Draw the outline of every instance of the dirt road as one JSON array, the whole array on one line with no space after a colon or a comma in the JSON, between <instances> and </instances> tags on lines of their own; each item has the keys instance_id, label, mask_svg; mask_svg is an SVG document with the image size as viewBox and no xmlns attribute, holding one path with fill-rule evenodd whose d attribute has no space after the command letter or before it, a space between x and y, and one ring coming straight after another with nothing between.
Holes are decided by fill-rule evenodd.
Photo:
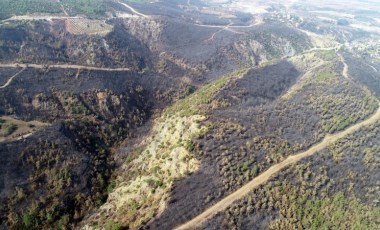
<instances>
[{"instance_id":1,"label":"dirt road","mask_svg":"<svg viewBox=\"0 0 380 230\"><path fill-rule=\"evenodd\" d=\"M55 20L74 19L80 19L85 17L72 16L74 17L67 16L51 15L21 15L19 16L13 16L10 18L4 20L1 22L16 21L29 21L42 20L46 20L50 21Z\"/></svg>"},{"instance_id":2,"label":"dirt road","mask_svg":"<svg viewBox=\"0 0 380 230\"><path fill-rule=\"evenodd\" d=\"M60 0L58 0L58 2L60 5L60 7L63 13L67 16L69 16L68 12L66 11L63 5Z\"/></svg>"},{"instance_id":3,"label":"dirt road","mask_svg":"<svg viewBox=\"0 0 380 230\"><path fill-rule=\"evenodd\" d=\"M366 64L368 66L377 73L378 73L378 70L373 66L367 63L363 63Z\"/></svg>"},{"instance_id":4,"label":"dirt road","mask_svg":"<svg viewBox=\"0 0 380 230\"><path fill-rule=\"evenodd\" d=\"M221 29L217 31L212 34L210 38L206 39L205 42L213 41L216 35L217 34L223 31L228 31L237 34L244 34L246 33L239 32L234 30L234 28L250 28L264 23L261 18L257 22L246 26L235 26L231 23L227 25L223 26L217 25L213 25L197 24L193 24L200 27L215 28L219 28Z\"/></svg>"},{"instance_id":5,"label":"dirt road","mask_svg":"<svg viewBox=\"0 0 380 230\"><path fill-rule=\"evenodd\" d=\"M19 74L25 70L25 68L24 68L18 72L8 79L8 80L4 85L0 86L0 90L1 89L5 88L10 85L14 78L18 76Z\"/></svg>"},{"instance_id":6,"label":"dirt road","mask_svg":"<svg viewBox=\"0 0 380 230\"><path fill-rule=\"evenodd\" d=\"M339 57L344 66L342 74L347 80L350 80L349 75L349 71L347 63L345 61L344 57L340 54L337 53L337 54Z\"/></svg>"},{"instance_id":7,"label":"dirt road","mask_svg":"<svg viewBox=\"0 0 380 230\"><path fill-rule=\"evenodd\" d=\"M118 3L126 7L133 12L133 13L142 17L148 18L150 16L141 13L136 10L131 6L123 2L119 1L117 1Z\"/></svg>"},{"instance_id":8,"label":"dirt road","mask_svg":"<svg viewBox=\"0 0 380 230\"><path fill-rule=\"evenodd\" d=\"M49 68L53 68L72 69L79 69L90 70L109 71L109 72L116 71L130 71L130 69L128 68L114 68L100 67L84 66L80 65L64 64L51 64L47 65L35 64L30 64L12 63L0 64L0 68L15 68L19 67L26 68L30 68L43 69L48 67Z\"/></svg>"},{"instance_id":9,"label":"dirt road","mask_svg":"<svg viewBox=\"0 0 380 230\"><path fill-rule=\"evenodd\" d=\"M39 69L48 68L52 68L73 69L78 69L78 72L76 77L78 77L80 70L94 70L112 72L112 71L121 72L126 71L130 71L130 69L128 68L107 68L99 67L83 66L79 65L61 64L44 65L36 64L21 64L17 63L1 64L0 62L0 68L20 68L18 67L24 68L18 72L10 78L9 79L3 86L0 86L0 90L1 89L5 88L10 85L14 78L16 77L27 68L34 68Z\"/></svg>"},{"instance_id":10,"label":"dirt road","mask_svg":"<svg viewBox=\"0 0 380 230\"><path fill-rule=\"evenodd\" d=\"M215 25L199 24L193 24L193 25L201 27L214 28L220 28L225 29L240 28L251 28L260 25L264 23L262 19L260 17L259 20L256 22L249 25L240 25L242 26L229 24L227 25Z\"/></svg>"},{"instance_id":11,"label":"dirt road","mask_svg":"<svg viewBox=\"0 0 380 230\"><path fill-rule=\"evenodd\" d=\"M290 156L285 160L278 164L274 165L254 179L233 193L229 195L212 206L199 215L194 218L188 222L182 225L175 228L176 230L193 229L199 227L206 221L220 212L223 211L231 205L236 201L241 199L246 196L254 189L268 181L271 177L290 165L295 163L307 157L312 155L321 150L327 147L338 140L348 135L353 133L358 130L362 127L367 126L373 124L380 119L380 102L379 107L376 113L367 119L359 123L352 126L341 132L332 135L328 135L324 138L322 142L313 146L306 151L295 155Z\"/></svg>"}]
</instances>

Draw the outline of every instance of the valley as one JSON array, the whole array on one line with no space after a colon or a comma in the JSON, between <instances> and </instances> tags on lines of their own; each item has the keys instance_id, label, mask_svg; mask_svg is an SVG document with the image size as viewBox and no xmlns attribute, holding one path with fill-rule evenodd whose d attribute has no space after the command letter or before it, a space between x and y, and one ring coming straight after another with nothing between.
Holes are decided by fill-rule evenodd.
<instances>
[{"instance_id":1,"label":"valley","mask_svg":"<svg viewBox=\"0 0 380 230\"><path fill-rule=\"evenodd\" d=\"M0 168L0 229L269 229L375 229L380 223L379 151L380 135L380 60L379 55L380 23L380 5L372 1L333 1L320 3L308 1L184 0L139 1L135 0L58 1L42 0L17 0L0 2Z\"/></svg>"}]
</instances>

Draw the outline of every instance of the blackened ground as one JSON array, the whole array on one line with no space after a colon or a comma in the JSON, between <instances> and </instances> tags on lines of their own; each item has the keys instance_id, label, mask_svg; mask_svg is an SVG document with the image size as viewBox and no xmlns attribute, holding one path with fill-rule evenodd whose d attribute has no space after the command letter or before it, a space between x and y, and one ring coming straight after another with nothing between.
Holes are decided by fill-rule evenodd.
<instances>
[{"instance_id":1,"label":"blackened ground","mask_svg":"<svg viewBox=\"0 0 380 230\"><path fill-rule=\"evenodd\" d=\"M346 53L345 58L346 61L349 66L349 73L352 78L356 82L360 85L364 85L365 86L373 92L379 99L380 97L380 65L369 63L361 59L353 57L352 55L347 54ZM374 68L378 67L377 71L373 69ZM372 68L373 67L369 66L372 65L377 66Z\"/></svg>"},{"instance_id":2,"label":"blackened ground","mask_svg":"<svg viewBox=\"0 0 380 230\"><path fill-rule=\"evenodd\" d=\"M23 227L36 227L37 222L46 227L58 220L64 215L72 221L71 226L89 208L93 207L98 202L105 198L103 183L98 179L102 176L105 181L109 176L111 167L107 164L107 155L100 156L97 152L91 152L77 145L73 139L67 135L67 130L64 123L58 122L52 126L35 134L28 139L6 143L0 143L0 176L0 199L2 203L0 214L1 229L12 228L19 229ZM16 219L30 216L32 223L28 226L23 225ZM47 221L47 215L51 215L51 219Z\"/></svg>"},{"instance_id":3,"label":"blackened ground","mask_svg":"<svg viewBox=\"0 0 380 230\"><path fill-rule=\"evenodd\" d=\"M259 70L252 70L242 78L232 82L214 97L214 101L225 99L232 105L227 108L221 108L215 111L210 111L209 118L209 122L205 121L205 125L215 124L209 128L209 132L205 135L194 141L196 147L194 153L202 163L200 169L196 172L184 179L174 183L168 207L163 214L157 217L147 224L144 228L149 229L170 229L192 218L244 183L244 182L259 172L257 171L250 173L247 177L241 178L233 183L229 181L231 177L241 177L238 175L234 175L229 171L225 171L226 160L230 161L230 170L239 170L239 167L246 162L251 162L247 167L251 167L258 162L265 162L265 150L253 149L246 148L246 142L259 134L254 132L255 126L259 126L258 122L251 123L252 127L248 126L242 126L241 123L232 121L228 118L229 112L241 107L248 108L254 108L261 103L255 103L247 102L249 98L262 102L262 98L265 98L265 103L270 104L295 83L300 74L289 62L280 62ZM283 140L272 140L273 144ZM268 132L268 136L275 133ZM272 88L271 92L268 90Z\"/></svg>"},{"instance_id":4,"label":"blackened ground","mask_svg":"<svg viewBox=\"0 0 380 230\"><path fill-rule=\"evenodd\" d=\"M1 69L0 78L0 87L4 85L10 78L21 70L21 68L3 68Z\"/></svg>"},{"instance_id":5,"label":"blackened ground","mask_svg":"<svg viewBox=\"0 0 380 230\"><path fill-rule=\"evenodd\" d=\"M254 190L248 196L237 202L224 212L217 215L210 220L201 229L230 229L234 228L241 229L268 229L268 224L281 220L289 220L293 227L298 226L308 229L312 221L314 226L324 224L335 225L337 226L342 224L339 214L344 213L345 220L344 224L351 227L355 223L364 228L368 225L374 225L368 229L375 229L378 224L378 209L380 205L378 199L380 192L378 188L378 183L380 175L376 172L379 154L380 122L376 124L363 128L357 132L339 141L335 145L301 161L270 180L265 184ZM339 213L327 212L327 210L337 208L331 205L331 201L338 200L336 195L342 194L340 205L352 199L357 200L350 205L341 205ZM318 209L322 206L331 220L322 219L319 223L314 222L313 209ZM363 208L359 213L355 212L359 206ZM276 229L282 229L278 225ZM359 216L361 221L357 222ZM310 206L314 202L314 206Z\"/></svg>"},{"instance_id":6,"label":"blackened ground","mask_svg":"<svg viewBox=\"0 0 380 230\"><path fill-rule=\"evenodd\" d=\"M229 85L216 96L216 100L222 100L230 104L232 109L238 107L253 107L271 102L275 100L294 84L300 75L300 72L296 70L292 64L286 61L281 61L273 65L272 65L259 69L251 69L244 78L238 80Z\"/></svg>"},{"instance_id":7,"label":"blackened ground","mask_svg":"<svg viewBox=\"0 0 380 230\"><path fill-rule=\"evenodd\" d=\"M4 205L1 210L1 228L55 228L62 224L71 227L93 208L97 207L106 200L108 181L114 168L114 157L111 149L116 148L125 140L136 135L134 130L144 124L156 110L165 107L174 100L185 96L188 92L188 85L181 83L177 78L151 73L140 74L134 72L80 71L73 69L63 69L53 68L39 69L27 68L7 87L0 90L0 115L8 115L24 120L38 120L52 123L51 127L41 130L24 140L4 143L0 143L0 175L1 201ZM24 217L31 220L28 225L21 221ZM7 68L0 72L8 75L11 71Z\"/></svg>"},{"instance_id":8,"label":"blackened ground","mask_svg":"<svg viewBox=\"0 0 380 230\"><path fill-rule=\"evenodd\" d=\"M218 190L222 185L221 179L218 175L216 162L209 158L205 158L202 163L199 170L182 180L175 182L172 188L171 198L168 203L168 207L163 214L156 218L151 220L143 229L173 229L175 226L185 222L198 214L204 209L206 204L208 205L212 202L225 195ZM213 200L207 200L208 194L212 194Z\"/></svg>"},{"instance_id":9,"label":"blackened ground","mask_svg":"<svg viewBox=\"0 0 380 230\"><path fill-rule=\"evenodd\" d=\"M88 65L112 67L127 67L133 70L141 70L148 67L152 67L152 61L154 57L147 46L134 37L129 32L122 24L117 21L113 21L114 25L114 30L103 38L99 36L76 35L68 33L65 29L64 21L55 21L50 24L46 22L37 21L30 25L17 25L13 28L0 28L0 41L4 42L0 49L0 59L3 62L10 62L17 60L25 63L44 64L71 63L78 65ZM106 49L105 43L108 47Z\"/></svg>"},{"instance_id":10,"label":"blackened ground","mask_svg":"<svg viewBox=\"0 0 380 230\"><path fill-rule=\"evenodd\" d=\"M336 123L335 117L339 116L352 120L348 122L356 123L374 111L367 105L363 104L361 99L365 97L361 88L352 83L345 82L343 77L337 78L337 82L333 84L307 84L290 98L284 100L282 96L293 86L301 75L291 64L285 61L280 62L258 69L254 69L241 78L229 82L211 101L212 108L208 113L208 120L202 124L208 127L208 132L202 136L193 140L195 148L193 152L202 164L200 170L182 181L175 182L171 196L172 198L164 213L145 226L148 229L168 229L180 224L192 218L225 196L234 191L274 164L280 162L290 155L303 150L320 141L329 132L333 132L337 130L325 130L328 125ZM327 111L319 111L318 108L323 108L331 102L327 98L334 98L336 107ZM262 215L254 217L251 221L260 221L266 218ZM332 71L340 73L343 66L334 66ZM357 117L352 116L352 111L356 111ZM344 99L350 94L349 100ZM260 228L261 224L253 225Z\"/></svg>"}]
</instances>

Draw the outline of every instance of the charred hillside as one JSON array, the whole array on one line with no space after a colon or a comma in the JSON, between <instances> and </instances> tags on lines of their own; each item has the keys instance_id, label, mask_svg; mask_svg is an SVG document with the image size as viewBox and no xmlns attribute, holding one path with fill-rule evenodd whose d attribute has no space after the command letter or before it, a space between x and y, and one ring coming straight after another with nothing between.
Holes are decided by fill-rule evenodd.
<instances>
[{"instance_id":1,"label":"charred hillside","mask_svg":"<svg viewBox=\"0 0 380 230\"><path fill-rule=\"evenodd\" d=\"M10 226L14 228L31 227L47 228L61 226L73 227L83 216L106 200L109 183L114 167L114 150L126 139L136 136L135 130L144 124L155 112L177 98L183 97L189 93L190 85L183 83L179 79L169 78L158 73L117 72L53 68L46 67L40 68L25 68L9 86L1 90L1 115L14 117L20 120L31 121L37 120L52 124L49 128L40 130L33 134L31 138L1 143L2 166L1 199L4 204L1 211L2 227ZM15 72L6 69L1 72L9 77ZM22 218L30 220L26 226Z\"/></svg>"},{"instance_id":2,"label":"charred hillside","mask_svg":"<svg viewBox=\"0 0 380 230\"><path fill-rule=\"evenodd\" d=\"M104 37L98 36L89 36L85 34L73 34L68 32L64 21L57 21L50 23L37 21L30 23L18 23L1 29L0 39L2 40L2 45L0 49L0 57L3 62L9 62L16 61L20 63L49 64L55 64L59 63L70 64L110 67L127 67L133 70L141 70L152 66L152 61L154 57L146 46L134 37L121 25L116 23L112 31Z\"/></svg>"},{"instance_id":3,"label":"charred hillside","mask_svg":"<svg viewBox=\"0 0 380 230\"><path fill-rule=\"evenodd\" d=\"M2 15L0 23L0 203L0 229L172 229L197 221L190 229L280 229L284 227L291 229L346 228L376 228L379 210L378 166L379 115L380 76L378 26L375 12L370 19L361 11L350 11L348 16L333 8L321 8L310 2L286 4L277 2L237 1L140 1L114 0L73 3L69 0L50 2L38 0L43 11L31 7L29 12L16 3ZM319 149L275 172L243 196L232 197L233 202L213 212L211 218L202 218L202 214L268 172L298 155L314 149Z\"/></svg>"}]
</instances>

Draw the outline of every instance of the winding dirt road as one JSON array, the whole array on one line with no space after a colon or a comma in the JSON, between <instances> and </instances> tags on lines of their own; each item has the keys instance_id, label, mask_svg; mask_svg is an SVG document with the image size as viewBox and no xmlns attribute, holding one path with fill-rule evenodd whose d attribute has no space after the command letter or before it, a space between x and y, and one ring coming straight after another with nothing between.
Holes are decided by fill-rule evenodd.
<instances>
[{"instance_id":1,"label":"winding dirt road","mask_svg":"<svg viewBox=\"0 0 380 230\"><path fill-rule=\"evenodd\" d=\"M0 90L1 89L8 87L14 79L16 77L27 68L33 68L37 69L52 68L73 69L77 69L78 71L76 76L77 78L81 70L94 70L101 71L114 72L112 71L119 72L130 71L130 69L128 68L109 68L99 67L83 66L79 65L61 64L44 65L36 64L21 64L17 63L1 64L0 62L0 68L20 68L18 67L24 68L18 72L10 78L9 79L3 86L0 86Z\"/></svg>"},{"instance_id":2,"label":"winding dirt road","mask_svg":"<svg viewBox=\"0 0 380 230\"><path fill-rule=\"evenodd\" d=\"M242 26L229 24L227 25L215 25L199 24L193 24L193 25L201 27L212 28L220 28L224 29L239 28L251 28L260 25L264 23L262 19L263 18L258 18L260 19L256 22L249 25L240 25Z\"/></svg>"},{"instance_id":3,"label":"winding dirt road","mask_svg":"<svg viewBox=\"0 0 380 230\"><path fill-rule=\"evenodd\" d=\"M366 64L368 66L377 73L378 73L378 70L373 66L367 63L363 63Z\"/></svg>"},{"instance_id":4,"label":"winding dirt road","mask_svg":"<svg viewBox=\"0 0 380 230\"><path fill-rule=\"evenodd\" d=\"M193 24L196 26L210 28L219 28L221 29L217 31L212 34L210 38L206 39L205 42L213 41L216 35L217 34L223 31L228 31L237 34L245 34L245 33L232 30L235 28L251 28L253 27L264 23L261 18L258 21L249 25L243 26L235 26L231 23L227 25L223 26L219 25L213 25L197 24Z\"/></svg>"},{"instance_id":5,"label":"winding dirt road","mask_svg":"<svg viewBox=\"0 0 380 230\"><path fill-rule=\"evenodd\" d=\"M73 69L95 70L112 72L113 71L130 71L130 69L128 68L114 68L100 67L84 66L80 65L64 64L48 64L44 65L40 64L30 64L12 63L0 64L0 68L15 68L19 67L26 68L34 68L38 69L51 68Z\"/></svg>"},{"instance_id":6,"label":"winding dirt road","mask_svg":"<svg viewBox=\"0 0 380 230\"><path fill-rule=\"evenodd\" d=\"M348 135L353 133L363 127L371 125L380 120L380 102L379 107L376 113L367 119L359 123L352 126L341 132L332 135L328 135L324 138L322 142L313 146L306 151L295 155L290 156L285 160L278 164L274 165L254 179L233 193L229 195L212 206L199 215L194 218L188 222L182 225L175 228L176 230L193 229L201 226L207 220L214 216L218 213L224 210L234 203L234 202L243 198L246 196L254 189L268 181L272 176L276 174L290 165L295 163L322 150L332 144L338 140L347 136Z\"/></svg>"},{"instance_id":7,"label":"winding dirt road","mask_svg":"<svg viewBox=\"0 0 380 230\"><path fill-rule=\"evenodd\" d=\"M5 88L10 85L14 78L18 76L19 74L25 70L25 68L24 68L18 72L8 79L8 80L4 85L0 86L0 90L1 89Z\"/></svg>"}]
</instances>

